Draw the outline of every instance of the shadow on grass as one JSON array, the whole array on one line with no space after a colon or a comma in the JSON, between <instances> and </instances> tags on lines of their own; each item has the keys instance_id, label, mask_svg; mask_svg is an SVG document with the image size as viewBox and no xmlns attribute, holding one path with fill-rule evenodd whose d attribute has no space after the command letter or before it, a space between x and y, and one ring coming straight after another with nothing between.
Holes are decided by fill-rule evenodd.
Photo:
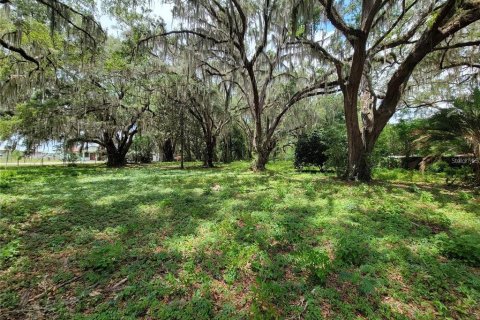
<instances>
[{"instance_id":1,"label":"shadow on grass","mask_svg":"<svg viewBox=\"0 0 480 320\"><path fill-rule=\"evenodd\" d=\"M267 318L404 318L467 317L477 311L480 285L476 260L469 261L470 247L461 244L478 241L478 229L459 226L443 212L455 207L461 212L474 212L479 209L475 202L462 200L465 196L426 186L400 185L388 182L365 185L350 184L317 175L312 176L272 171L264 175L256 175L244 170L229 172L228 167L212 170L173 170L148 166L114 170L101 168L23 169L8 177L11 187L2 192L7 199L2 208L7 216L5 222L15 226L3 241L19 240L19 252L5 262L0 288L9 288L1 298L1 308L16 318L41 316L56 318L95 318L148 317L156 319ZM76 276L81 278L28 303L34 296L66 282Z\"/></svg>"}]
</instances>

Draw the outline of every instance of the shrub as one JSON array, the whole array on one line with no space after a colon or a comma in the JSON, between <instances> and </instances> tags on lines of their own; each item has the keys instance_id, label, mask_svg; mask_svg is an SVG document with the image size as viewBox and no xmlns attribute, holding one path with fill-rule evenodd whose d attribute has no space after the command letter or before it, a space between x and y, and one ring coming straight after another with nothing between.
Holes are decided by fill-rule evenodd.
<instances>
[{"instance_id":1,"label":"shrub","mask_svg":"<svg viewBox=\"0 0 480 320\"><path fill-rule=\"evenodd\" d=\"M329 124L324 129L316 130L309 134L304 134L299 137L296 144L295 155L295 160L294 164L296 169L301 169L306 166L316 166L321 169L330 168L334 170L338 176L343 175L346 171L348 160L347 140L345 126L342 124Z\"/></svg>"},{"instance_id":2,"label":"shrub","mask_svg":"<svg viewBox=\"0 0 480 320\"><path fill-rule=\"evenodd\" d=\"M299 265L309 271L310 275L315 282L324 283L330 271L330 260L328 256L325 252L317 250L306 250L300 254L299 259Z\"/></svg>"},{"instance_id":3,"label":"shrub","mask_svg":"<svg viewBox=\"0 0 480 320\"><path fill-rule=\"evenodd\" d=\"M326 166L334 169L338 177L345 174L347 168L348 162L348 156L347 139L345 126L346 125L342 124L330 126L325 132L325 139L328 143L328 148L325 153L327 157Z\"/></svg>"},{"instance_id":4,"label":"shrub","mask_svg":"<svg viewBox=\"0 0 480 320\"><path fill-rule=\"evenodd\" d=\"M325 153L327 149L327 146L324 139L325 137L322 131L315 131L310 134L302 134L298 139L296 144L295 155L295 163L294 161L295 168L300 169L305 166L317 166L322 169L327 159L327 157Z\"/></svg>"},{"instance_id":5,"label":"shrub","mask_svg":"<svg viewBox=\"0 0 480 320\"><path fill-rule=\"evenodd\" d=\"M70 166L75 166L79 159L79 157L76 153L72 152L69 152L64 155L64 161Z\"/></svg>"},{"instance_id":6,"label":"shrub","mask_svg":"<svg viewBox=\"0 0 480 320\"><path fill-rule=\"evenodd\" d=\"M445 169L446 181L447 184L452 184L456 182L456 181L465 182L469 182L474 181L475 177L474 177L472 168L469 166L461 166L463 167L455 168L449 167Z\"/></svg>"},{"instance_id":7,"label":"shrub","mask_svg":"<svg viewBox=\"0 0 480 320\"><path fill-rule=\"evenodd\" d=\"M438 173L445 172L448 170L449 166L450 165L446 162L441 160L435 162L428 167L428 171L435 173Z\"/></svg>"}]
</instances>

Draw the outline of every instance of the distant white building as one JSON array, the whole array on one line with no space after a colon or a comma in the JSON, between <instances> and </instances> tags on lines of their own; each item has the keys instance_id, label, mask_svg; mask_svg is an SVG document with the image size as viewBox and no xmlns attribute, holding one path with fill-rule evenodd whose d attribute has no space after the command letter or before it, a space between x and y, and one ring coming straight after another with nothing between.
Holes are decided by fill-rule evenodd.
<instances>
[{"instance_id":1,"label":"distant white building","mask_svg":"<svg viewBox=\"0 0 480 320\"><path fill-rule=\"evenodd\" d=\"M79 158L79 161L82 162L91 161L95 161L99 160L100 153L100 149L98 145L94 144L90 144L85 146L82 150L80 145L76 145L72 147L71 152L76 153Z\"/></svg>"}]
</instances>

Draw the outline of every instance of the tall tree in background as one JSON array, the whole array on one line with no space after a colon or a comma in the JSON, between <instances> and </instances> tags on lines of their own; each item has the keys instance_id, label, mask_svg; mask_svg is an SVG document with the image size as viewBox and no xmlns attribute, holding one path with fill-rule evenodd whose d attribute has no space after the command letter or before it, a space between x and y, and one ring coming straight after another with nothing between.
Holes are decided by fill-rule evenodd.
<instances>
[{"instance_id":1,"label":"tall tree in background","mask_svg":"<svg viewBox=\"0 0 480 320\"><path fill-rule=\"evenodd\" d=\"M210 168L214 166L215 152L218 138L226 124L230 121L229 111L229 88L211 88L206 84L209 80L205 79L205 74L203 74L203 81L200 80L192 86L192 90L188 90L187 95L187 101L186 106L189 113L201 128L205 145L204 156L204 166Z\"/></svg>"},{"instance_id":2,"label":"tall tree in background","mask_svg":"<svg viewBox=\"0 0 480 320\"><path fill-rule=\"evenodd\" d=\"M158 39L173 35L182 35L182 41L188 41L189 45L202 55L200 59L211 75L222 77L224 81L232 83L241 95L249 113L244 119L247 125L251 127L251 138L255 160L251 168L260 171L264 170L269 157L277 142L276 132L285 115L295 103L310 96L333 92L337 83L321 82L312 79L324 78L319 67L302 69L299 65L308 66L310 61L292 58L292 50L289 44L290 34L285 25L285 17L289 16L291 11L291 2L284 0L265 0L261 1L243 0L213 1L202 0L200 1L175 1L175 16L179 18L182 27L178 30L153 34L143 39L140 43L151 43Z\"/></svg>"},{"instance_id":3,"label":"tall tree in background","mask_svg":"<svg viewBox=\"0 0 480 320\"><path fill-rule=\"evenodd\" d=\"M204 70L200 70L197 74L189 79L187 76L181 75L170 76L169 84L165 84L162 89L166 104L174 104L177 108L184 108L193 121L199 126L204 144L203 161L205 167L214 167L215 151L217 144L217 140L226 124L230 122L230 99L231 87L213 83L211 77L206 74Z\"/></svg>"},{"instance_id":4,"label":"tall tree in background","mask_svg":"<svg viewBox=\"0 0 480 320\"><path fill-rule=\"evenodd\" d=\"M150 123L149 111L156 98L155 94L156 82L163 73L164 68L157 60L148 59L145 53L132 52L132 44L137 36L153 25L151 19L142 13L126 15L119 13L117 19L122 19L121 40L109 39L94 18L96 1L81 1L64 3L54 0L28 1L8 1L0 20L6 31L2 38L4 50L0 51L11 63L0 63L3 78L1 83L2 95L9 102L1 104L7 107L8 122L15 124L10 133L19 135L27 141L63 140L66 144L94 142L106 149L108 166L123 166L126 162L126 155L136 134ZM104 2L105 8L114 10L118 4ZM16 105L18 101L28 101L33 93L35 98L27 104ZM31 121L31 115L37 115L36 123ZM26 69L30 65L35 65L34 69ZM52 125L51 119L59 120Z\"/></svg>"},{"instance_id":5,"label":"tall tree in background","mask_svg":"<svg viewBox=\"0 0 480 320\"><path fill-rule=\"evenodd\" d=\"M12 134L19 134L26 140L36 139L40 142L51 140L56 141L63 140L68 146L77 143L95 143L104 148L107 154L107 166L117 167L126 164L126 155L132 145L134 136L141 130L149 126L151 122L151 108L157 98L155 91L159 78L163 75L162 68L140 57L135 60L130 60L128 47L121 43L112 41L103 53L98 55L96 61L89 64L81 64L74 60L58 80L56 86L37 89L35 98L28 103L17 106L17 111L11 120L16 125Z\"/></svg>"},{"instance_id":6,"label":"tall tree in background","mask_svg":"<svg viewBox=\"0 0 480 320\"><path fill-rule=\"evenodd\" d=\"M115 50L107 60L99 62L106 65L104 70L100 64L93 65L83 74L81 79L75 79L75 86L79 98L70 97L73 114L69 112L69 116L73 116L72 122L77 124L68 132L71 141L94 142L105 148L107 155L107 165L112 167L126 165L126 155L132 145L134 137L147 122L146 118L150 110L152 102L155 98L155 80L159 73L156 68L150 69L148 62L143 64L136 61L129 63L124 62L125 57L120 56Z\"/></svg>"},{"instance_id":7,"label":"tall tree in background","mask_svg":"<svg viewBox=\"0 0 480 320\"><path fill-rule=\"evenodd\" d=\"M441 1L421 0L405 1L365 0L360 3L336 3L332 0L321 0L317 1L301 1L293 11L293 28L297 37L295 43L302 45L322 61L331 63L331 74L335 75L343 95L345 117L348 139L348 178L366 181L371 179L369 156L382 130L395 113L403 97L415 83L408 82L414 78L420 79L420 86L424 87L439 78L447 76L444 70L457 69L449 75L457 77L467 69L478 65L465 55L465 51L480 44L478 36L478 24L472 24L480 19L480 2L476 0L451 0ZM428 55L441 52L440 61L423 65L419 74L414 71L425 62ZM442 72L437 72L437 78L424 76L426 69L438 69L440 65ZM470 35L474 39L465 39L465 34ZM469 33L461 32L468 27ZM478 50L470 51L478 55ZM454 56L455 60L447 61Z\"/></svg>"}]
</instances>

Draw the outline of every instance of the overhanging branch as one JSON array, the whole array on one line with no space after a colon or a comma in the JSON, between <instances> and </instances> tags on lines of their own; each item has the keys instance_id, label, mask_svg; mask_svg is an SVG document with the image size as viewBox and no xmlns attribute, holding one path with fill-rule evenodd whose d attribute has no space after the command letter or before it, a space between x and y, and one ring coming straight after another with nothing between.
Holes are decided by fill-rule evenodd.
<instances>
[{"instance_id":1,"label":"overhanging branch","mask_svg":"<svg viewBox=\"0 0 480 320\"><path fill-rule=\"evenodd\" d=\"M0 45L10 51L15 52L21 55L24 59L29 61L33 63L37 66L36 70L39 70L40 68L40 64L38 60L30 55L22 48L16 47L8 43L2 39L0 37Z\"/></svg>"}]
</instances>

